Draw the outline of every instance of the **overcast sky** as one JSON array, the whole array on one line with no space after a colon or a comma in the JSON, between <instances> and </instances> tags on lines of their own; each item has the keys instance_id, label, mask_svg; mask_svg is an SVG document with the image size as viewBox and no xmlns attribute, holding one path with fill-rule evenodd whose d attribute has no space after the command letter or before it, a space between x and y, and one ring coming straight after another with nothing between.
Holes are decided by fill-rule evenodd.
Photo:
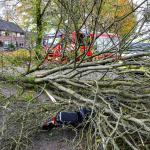
<instances>
[{"instance_id":1,"label":"overcast sky","mask_svg":"<svg viewBox=\"0 0 150 150\"><path fill-rule=\"evenodd\" d=\"M4 15L3 14L3 11L4 9L2 5L2 1L4 0L0 0L0 16ZM131 0L129 1L133 1L133 3L138 5L142 3L142 2L146 0ZM138 15L137 15L138 17L139 19L142 13L141 10L143 8L139 8L141 9L138 9ZM150 5L150 0L147 0L145 4L142 5L142 7L146 7L147 3L149 3ZM12 2L13 3L16 1L14 0L10 2L9 3L10 6Z\"/></svg>"},{"instance_id":2,"label":"overcast sky","mask_svg":"<svg viewBox=\"0 0 150 150\"><path fill-rule=\"evenodd\" d=\"M138 5L144 1L145 0L129 0L132 1L136 4ZM0 15L2 15L3 7L2 5L3 1L4 0L0 0ZM146 6L146 2L143 6L144 8ZM148 0L147 1L150 5L150 0ZM14 0L11 2L13 3L16 1ZM10 5L12 3L10 2L9 2Z\"/></svg>"}]
</instances>

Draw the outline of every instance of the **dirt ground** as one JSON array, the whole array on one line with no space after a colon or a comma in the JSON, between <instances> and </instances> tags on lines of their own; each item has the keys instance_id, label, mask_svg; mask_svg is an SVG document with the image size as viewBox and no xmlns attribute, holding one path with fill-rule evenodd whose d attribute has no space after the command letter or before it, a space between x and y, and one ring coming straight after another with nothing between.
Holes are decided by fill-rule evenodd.
<instances>
[{"instance_id":1,"label":"dirt ground","mask_svg":"<svg viewBox=\"0 0 150 150\"><path fill-rule=\"evenodd\" d=\"M76 132L71 129L66 128L62 129L54 129L51 131L40 131L32 137L31 138L29 143L23 148L20 150L84 150L81 145L82 144L78 144L78 146L74 146L78 143L79 139L77 139ZM17 94L18 91L16 87L5 84L2 84L0 90L1 93L7 97L6 100L8 100L7 98L11 97L11 95L13 95ZM23 112L22 111L22 102L18 102L18 104L21 104L21 106L17 106L17 102L14 101L15 107L10 107L10 112L12 115L11 111L16 111L16 110L16 109L21 109L17 111ZM6 128L6 131L10 130L11 136L7 135L8 138L12 136L13 138L13 132L15 131L11 131L15 129L17 131L14 127L17 125L14 121L13 124L9 123L9 126L7 130ZM38 101L41 103L43 103L45 101L47 101L47 96L44 94L43 94L36 100ZM5 116L3 113L3 109L1 109L0 114L0 128L2 128L2 123L4 120ZM0 103L1 107L6 103ZM13 103L14 102L10 100L10 106L11 102ZM6 148L2 149L5 150L9 150ZM2 139L0 136L0 143ZM20 124L19 126L18 125L20 131ZM36 103L35 107L37 105ZM0 148L2 146L1 144ZM15 138L15 133L14 136ZM19 115L18 116L19 118Z\"/></svg>"},{"instance_id":2,"label":"dirt ground","mask_svg":"<svg viewBox=\"0 0 150 150\"><path fill-rule=\"evenodd\" d=\"M25 150L82 150L82 149L81 145L77 147L75 147L75 143L77 142L74 142L75 138L75 134L71 129L67 129L59 130L56 129L51 132L44 132L42 133L37 137L33 139L32 144Z\"/></svg>"}]
</instances>

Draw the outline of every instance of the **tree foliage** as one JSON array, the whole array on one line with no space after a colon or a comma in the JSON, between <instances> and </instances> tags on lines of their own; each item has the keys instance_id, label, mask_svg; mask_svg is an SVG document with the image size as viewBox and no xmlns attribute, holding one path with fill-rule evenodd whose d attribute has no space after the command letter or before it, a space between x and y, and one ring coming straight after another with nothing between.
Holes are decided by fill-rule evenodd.
<instances>
[{"instance_id":1,"label":"tree foliage","mask_svg":"<svg viewBox=\"0 0 150 150\"><path fill-rule=\"evenodd\" d=\"M32 0L30 1L22 0L18 2L20 2L20 4L17 8L18 13L22 13L22 20L24 20L23 23L28 29L33 31L37 34L36 43L37 48L36 51L37 57L40 58L41 56L41 51L42 39L44 32L46 25L47 27L48 18L50 18L46 16L47 9L48 9L51 3L51 0L46 1L38 0Z\"/></svg>"},{"instance_id":2,"label":"tree foliage","mask_svg":"<svg viewBox=\"0 0 150 150\"><path fill-rule=\"evenodd\" d=\"M127 0L106 0L103 5L102 15L104 20L104 22L110 23L114 21L116 21L116 22L113 27L112 26L111 32L115 32L122 36L123 36L129 33L135 26L136 22L136 18L134 13L130 13L133 12L135 6L130 2ZM126 18L120 21L119 20L124 17ZM109 19L109 22L108 21Z\"/></svg>"}]
</instances>

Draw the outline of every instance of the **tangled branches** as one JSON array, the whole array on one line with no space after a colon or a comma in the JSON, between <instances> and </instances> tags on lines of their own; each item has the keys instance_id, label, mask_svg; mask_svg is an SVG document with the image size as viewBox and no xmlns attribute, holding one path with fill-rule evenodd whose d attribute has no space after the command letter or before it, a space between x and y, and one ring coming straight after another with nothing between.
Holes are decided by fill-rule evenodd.
<instances>
[{"instance_id":1,"label":"tangled branches","mask_svg":"<svg viewBox=\"0 0 150 150\"><path fill-rule=\"evenodd\" d=\"M38 121L43 119L46 114L38 112L39 116L33 112L33 106L30 102L36 99L44 92L50 100L58 105L61 104L65 104L65 109L68 109L67 105L72 103L75 107L86 106L91 107L96 114L91 116L89 120L90 124L86 132L82 132L87 136L83 143L87 142L86 149L113 149L121 149L123 147L136 150L139 149L149 148L150 144L150 118L149 120L150 113L149 106L150 92L150 88L149 84L150 80L149 63L149 57L143 61L140 59L145 55L149 55L149 53L145 53L143 54L137 54L134 56L122 57L122 60L105 59L99 62L87 63L83 63L74 69L72 65L64 65L64 66L44 71L44 70L29 74L23 77L19 77L19 76L11 78L7 75L0 76L3 81L9 81L9 83L16 83L24 89L29 87L33 90L37 90L38 95L28 99L30 100L23 110L22 115L18 115L21 113L18 109L16 124L20 118L22 123L19 126L19 136L13 138L16 150L20 148L22 141L26 141L32 132L34 127L37 132ZM5 119L3 119L3 126L1 131L2 137L6 131L6 127L9 128L5 123ZM33 128L28 126L34 120L36 122ZM137 61L128 61L134 58L141 56ZM34 106L35 110L39 110L39 105ZM56 108L54 111L58 111L56 105L54 104ZM79 134L80 138L83 138L82 134ZM3 106L7 109L7 105ZM52 109L47 110L52 112ZM80 141L76 144L79 145ZM37 119L33 118L36 116Z\"/></svg>"}]
</instances>

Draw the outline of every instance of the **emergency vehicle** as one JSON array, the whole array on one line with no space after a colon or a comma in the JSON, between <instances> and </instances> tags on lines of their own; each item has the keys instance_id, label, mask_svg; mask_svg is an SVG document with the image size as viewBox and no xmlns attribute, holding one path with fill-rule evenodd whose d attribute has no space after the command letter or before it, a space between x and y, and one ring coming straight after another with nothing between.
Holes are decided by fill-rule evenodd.
<instances>
[{"instance_id":1,"label":"emergency vehicle","mask_svg":"<svg viewBox=\"0 0 150 150\"><path fill-rule=\"evenodd\" d=\"M56 34L50 34L44 37L43 41L43 45L46 52L47 53L48 51L48 55L46 60L57 61L61 62L65 61L69 61L67 60L72 59L70 58L68 58L74 54L76 49L78 49L78 52L77 61L81 60L81 59L84 54L87 59L89 56L89 61L99 60L100 59L104 59L112 57L116 57L116 53L112 50L118 48L119 44L119 39L118 35L111 33L99 33L95 34L91 33L90 34L78 33L78 36L76 32L68 33L60 33L60 32ZM92 58L90 58L94 55L96 57ZM51 48L48 47L52 46L51 47Z\"/></svg>"}]
</instances>

